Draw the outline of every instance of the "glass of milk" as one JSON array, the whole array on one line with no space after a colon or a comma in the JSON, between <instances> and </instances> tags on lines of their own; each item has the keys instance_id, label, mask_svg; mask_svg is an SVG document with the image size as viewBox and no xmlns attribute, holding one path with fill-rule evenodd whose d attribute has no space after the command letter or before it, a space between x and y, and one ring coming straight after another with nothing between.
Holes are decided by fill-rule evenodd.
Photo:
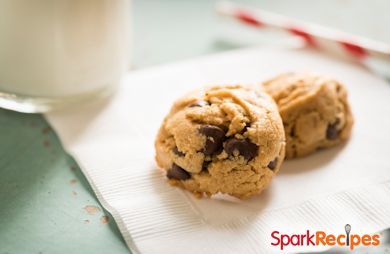
<instances>
[{"instance_id":1,"label":"glass of milk","mask_svg":"<svg viewBox=\"0 0 390 254\"><path fill-rule=\"evenodd\" d=\"M108 94L113 91L128 67L129 29L129 0L0 0L0 107L23 112L43 112L55 109L62 106L82 102Z\"/></svg>"}]
</instances>

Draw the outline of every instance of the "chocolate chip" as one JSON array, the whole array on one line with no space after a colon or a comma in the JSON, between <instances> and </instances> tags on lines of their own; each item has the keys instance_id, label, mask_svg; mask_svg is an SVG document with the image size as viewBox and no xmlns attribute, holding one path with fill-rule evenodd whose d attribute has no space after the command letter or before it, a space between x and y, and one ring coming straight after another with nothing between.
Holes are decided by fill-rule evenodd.
<instances>
[{"instance_id":1,"label":"chocolate chip","mask_svg":"<svg viewBox=\"0 0 390 254\"><path fill-rule=\"evenodd\" d=\"M190 104L189 107L201 107L210 105L210 103L206 101L197 101L197 102Z\"/></svg>"},{"instance_id":2,"label":"chocolate chip","mask_svg":"<svg viewBox=\"0 0 390 254\"><path fill-rule=\"evenodd\" d=\"M212 161L204 161L202 165L202 171L208 171L208 167L211 162Z\"/></svg>"},{"instance_id":3,"label":"chocolate chip","mask_svg":"<svg viewBox=\"0 0 390 254\"><path fill-rule=\"evenodd\" d=\"M246 160L250 160L257 155L258 151L258 147L257 145L252 143L247 139L242 139L232 138L225 142L225 150L229 155L233 155L234 151L238 151L240 155L242 155Z\"/></svg>"},{"instance_id":4,"label":"chocolate chip","mask_svg":"<svg viewBox=\"0 0 390 254\"><path fill-rule=\"evenodd\" d=\"M326 131L326 135L327 139L332 140L333 140L337 139L338 135L337 125L336 123L334 124L329 124Z\"/></svg>"},{"instance_id":5,"label":"chocolate chip","mask_svg":"<svg viewBox=\"0 0 390 254\"><path fill-rule=\"evenodd\" d=\"M245 134L243 133L247 132L248 128L251 126L250 123L246 123L245 127L241 130L241 134Z\"/></svg>"},{"instance_id":6,"label":"chocolate chip","mask_svg":"<svg viewBox=\"0 0 390 254\"><path fill-rule=\"evenodd\" d=\"M277 164L277 159L276 157L273 161L269 162L268 166L267 167L272 170L274 170Z\"/></svg>"},{"instance_id":7,"label":"chocolate chip","mask_svg":"<svg viewBox=\"0 0 390 254\"><path fill-rule=\"evenodd\" d=\"M180 157L184 157L185 155L186 154L178 150L178 148L176 146L172 149L173 153L174 153Z\"/></svg>"},{"instance_id":8,"label":"chocolate chip","mask_svg":"<svg viewBox=\"0 0 390 254\"><path fill-rule=\"evenodd\" d=\"M182 180L186 180L192 177L191 176L187 171L186 171L182 168L175 164L173 164L171 169L169 169L167 173L167 177L170 179Z\"/></svg>"},{"instance_id":9,"label":"chocolate chip","mask_svg":"<svg viewBox=\"0 0 390 254\"><path fill-rule=\"evenodd\" d=\"M292 137L296 137L295 130L295 126L292 126L290 132L290 136ZM284 128L287 129L287 127L288 126L284 125Z\"/></svg>"},{"instance_id":10,"label":"chocolate chip","mask_svg":"<svg viewBox=\"0 0 390 254\"><path fill-rule=\"evenodd\" d=\"M212 155L220 150L221 150L223 141L224 141L225 133L222 129L216 126L210 125L205 125L201 127L200 126L199 132L207 137L207 139L204 148L202 152L206 155Z\"/></svg>"}]
</instances>

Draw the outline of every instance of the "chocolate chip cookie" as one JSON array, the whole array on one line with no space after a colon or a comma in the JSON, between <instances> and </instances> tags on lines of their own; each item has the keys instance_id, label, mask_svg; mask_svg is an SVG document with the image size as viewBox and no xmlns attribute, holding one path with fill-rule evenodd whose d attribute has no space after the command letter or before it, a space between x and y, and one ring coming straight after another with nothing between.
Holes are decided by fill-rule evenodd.
<instances>
[{"instance_id":1,"label":"chocolate chip cookie","mask_svg":"<svg viewBox=\"0 0 390 254\"><path fill-rule=\"evenodd\" d=\"M262 191L270 182L272 177L277 173L284 158L285 150L285 139L282 121L276 106L271 97L259 88L233 85L231 86L216 86L202 89L189 94L176 101L162 123L155 142L156 154L156 159L159 166L166 170L166 175L171 184L179 186L201 196L203 194L210 196L217 193L224 193L240 198L247 198Z\"/></svg>"},{"instance_id":2,"label":"chocolate chip cookie","mask_svg":"<svg viewBox=\"0 0 390 254\"><path fill-rule=\"evenodd\" d=\"M286 158L292 158L307 155L319 149L334 146L347 139L350 135L353 123L353 118L347 98L347 93L346 89L340 82L328 77L306 73L287 73L278 76L270 80L263 83L263 87L274 99L279 107L279 111L283 120L286 138Z\"/></svg>"}]
</instances>

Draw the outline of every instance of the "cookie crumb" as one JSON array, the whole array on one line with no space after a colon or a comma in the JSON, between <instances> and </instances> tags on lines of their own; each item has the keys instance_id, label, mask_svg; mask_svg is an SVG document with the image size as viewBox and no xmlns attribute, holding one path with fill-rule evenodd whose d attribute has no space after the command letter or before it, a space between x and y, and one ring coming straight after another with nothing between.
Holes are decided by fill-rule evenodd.
<instances>
[{"instance_id":1,"label":"cookie crumb","mask_svg":"<svg viewBox=\"0 0 390 254\"><path fill-rule=\"evenodd\" d=\"M106 215L105 215L100 218L100 222L103 224L107 224L109 221L109 217Z\"/></svg>"},{"instance_id":2,"label":"cookie crumb","mask_svg":"<svg viewBox=\"0 0 390 254\"><path fill-rule=\"evenodd\" d=\"M47 134L51 131L50 127L45 127L43 128L42 128L41 132L42 130L42 134Z\"/></svg>"},{"instance_id":3,"label":"cookie crumb","mask_svg":"<svg viewBox=\"0 0 390 254\"><path fill-rule=\"evenodd\" d=\"M88 205L83 208L88 214L92 215L100 211L100 208L96 206L92 205Z\"/></svg>"}]
</instances>

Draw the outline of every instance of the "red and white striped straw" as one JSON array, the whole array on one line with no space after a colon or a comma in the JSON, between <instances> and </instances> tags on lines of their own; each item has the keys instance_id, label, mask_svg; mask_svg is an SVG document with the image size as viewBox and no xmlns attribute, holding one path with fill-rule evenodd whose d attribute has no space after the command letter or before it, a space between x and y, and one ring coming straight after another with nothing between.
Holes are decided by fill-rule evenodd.
<instances>
[{"instance_id":1,"label":"red and white striped straw","mask_svg":"<svg viewBox=\"0 0 390 254\"><path fill-rule=\"evenodd\" d=\"M217 12L225 16L231 17L248 25L259 28L271 28L284 31L302 38L306 41L308 45L336 53L341 53L349 55L360 61L364 61L368 57L372 57L390 60L390 45L365 38L352 35L332 29L327 28L311 24L261 10L255 10L247 8L227 2L221 2L217 4Z\"/></svg>"}]
</instances>

